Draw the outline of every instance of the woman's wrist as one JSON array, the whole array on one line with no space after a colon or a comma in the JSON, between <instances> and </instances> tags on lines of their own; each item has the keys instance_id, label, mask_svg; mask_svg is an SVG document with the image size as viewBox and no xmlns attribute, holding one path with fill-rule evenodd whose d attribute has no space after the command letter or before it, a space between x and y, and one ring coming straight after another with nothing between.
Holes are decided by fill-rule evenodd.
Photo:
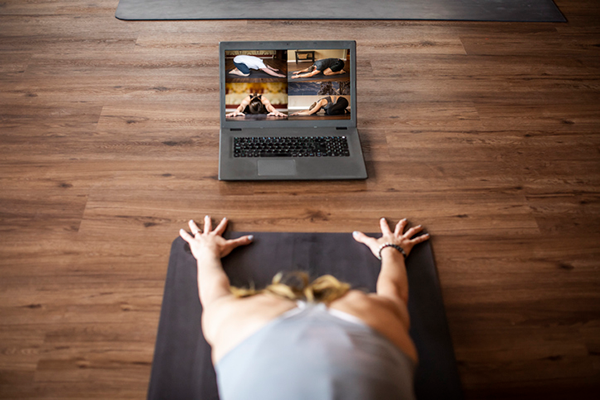
<instances>
[{"instance_id":1,"label":"woman's wrist","mask_svg":"<svg viewBox=\"0 0 600 400\"><path fill-rule=\"evenodd\" d=\"M406 264L403 255L399 252L392 248L386 248L382 250L381 271L385 271L389 269L394 270L394 271L398 268L404 268Z\"/></svg>"},{"instance_id":2,"label":"woman's wrist","mask_svg":"<svg viewBox=\"0 0 600 400\"><path fill-rule=\"evenodd\" d=\"M380 260L382 260L384 252L388 254L392 254L392 252L395 253L403 259L405 259L407 255L403 248L400 246L396 244L389 242L380 245L378 249L378 253L377 258Z\"/></svg>"},{"instance_id":3,"label":"woman's wrist","mask_svg":"<svg viewBox=\"0 0 600 400\"><path fill-rule=\"evenodd\" d=\"M210 264L216 262L221 263L221 258L218 249L208 248L206 247L201 250L196 252L195 256L200 266L200 263L205 264Z\"/></svg>"}]
</instances>

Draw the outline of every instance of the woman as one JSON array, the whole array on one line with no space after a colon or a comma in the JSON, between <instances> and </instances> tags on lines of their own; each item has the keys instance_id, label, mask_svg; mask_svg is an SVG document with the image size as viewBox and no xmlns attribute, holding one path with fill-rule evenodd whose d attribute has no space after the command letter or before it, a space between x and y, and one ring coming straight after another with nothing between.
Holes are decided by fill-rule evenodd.
<instances>
[{"instance_id":1,"label":"woman","mask_svg":"<svg viewBox=\"0 0 600 400\"><path fill-rule=\"evenodd\" d=\"M286 117L286 115L276 110L275 108L265 96L258 94L250 94L242 101L235 111L225 115L228 117L244 116L246 114L266 114L269 116L282 117Z\"/></svg>"},{"instance_id":2,"label":"woman","mask_svg":"<svg viewBox=\"0 0 600 400\"><path fill-rule=\"evenodd\" d=\"M401 220L392 232L384 218L380 220L382 236L376 239L354 231L355 240L366 245L382 262L375 293L368 294L351 288L330 276L321 277L309 285L292 286L283 284L278 276L266 290L254 291L232 290L220 260L235 248L252 242L252 235L227 241L222 236L227 224L225 217L213 231L210 216L205 216L203 232L192 220L189 224L193 236L182 229L179 234L188 243L197 262L199 296L203 308L202 325L204 336L212 348L212 358L216 369L220 399L225 400L250 398L271 399L331 399L338 398L362 400L413 399L413 375L417 357L415 346L409 336L408 285L404 260L414 246L428 239L428 235L412 237L423 229L419 226L404 231L408 222Z\"/></svg>"},{"instance_id":3,"label":"woman","mask_svg":"<svg viewBox=\"0 0 600 400\"><path fill-rule=\"evenodd\" d=\"M322 109L325 111L325 115L341 115L347 112L347 108L349 104L346 98L339 96L328 96L319 100L311 105L308 110L297 112L290 115L291 116L304 116L316 114L318 112Z\"/></svg>"},{"instance_id":4,"label":"woman","mask_svg":"<svg viewBox=\"0 0 600 400\"><path fill-rule=\"evenodd\" d=\"M254 56L242 55L237 55L233 60L235 68L228 73L232 74L237 75L245 77L249 76L251 72L251 69L260 70L270 75L281 78L286 78L286 75L277 72L279 70L265 64L262 59Z\"/></svg>"},{"instance_id":5,"label":"woman","mask_svg":"<svg viewBox=\"0 0 600 400\"><path fill-rule=\"evenodd\" d=\"M344 61L341 59L335 58L319 59L311 66L299 71L294 71L291 78L293 79L304 78L309 78L322 73L327 76L335 75L340 74L344 74L345 72L343 69L345 65Z\"/></svg>"}]
</instances>

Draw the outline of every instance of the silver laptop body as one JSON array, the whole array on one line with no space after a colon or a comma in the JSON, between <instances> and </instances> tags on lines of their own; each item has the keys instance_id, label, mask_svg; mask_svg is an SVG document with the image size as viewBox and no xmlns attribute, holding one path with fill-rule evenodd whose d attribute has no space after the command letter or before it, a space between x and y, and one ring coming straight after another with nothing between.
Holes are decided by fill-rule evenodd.
<instances>
[{"instance_id":1,"label":"silver laptop body","mask_svg":"<svg viewBox=\"0 0 600 400\"><path fill-rule=\"evenodd\" d=\"M271 41L267 42L220 42L220 127L219 180L315 180L366 179L367 175L357 127L356 68L356 43L352 41ZM314 102L324 106L313 107Z\"/></svg>"}]
</instances>

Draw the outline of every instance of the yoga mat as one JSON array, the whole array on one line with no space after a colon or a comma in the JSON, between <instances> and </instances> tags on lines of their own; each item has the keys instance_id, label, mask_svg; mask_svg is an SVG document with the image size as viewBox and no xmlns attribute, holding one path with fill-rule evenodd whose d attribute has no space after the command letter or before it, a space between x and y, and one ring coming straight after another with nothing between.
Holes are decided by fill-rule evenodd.
<instances>
[{"instance_id":1,"label":"yoga mat","mask_svg":"<svg viewBox=\"0 0 600 400\"><path fill-rule=\"evenodd\" d=\"M246 82L251 81L254 79L262 79L261 83L266 81L264 80L275 81L273 82L280 81L286 82L286 77L281 78L274 76L268 74L262 71L258 70L251 70L250 75L246 77L228 73L232 69L228 69L227 72L226 83L239 81L240 82Z\"/></svg>"},{"instance_id":2,"label":"yoga mat","mask_svg":"<svg viewBox=\"0 0 600 400\"><path fill-rule=\"evenodd\" d=\"M262 19L363 20L458 20L481 21L556 22L567 21L552 0L379 0L371 1L349 0L207 0L120 0L116 13L117 18L125 20L198 20Z\"/></svg>"},{"instance_id":3,"label":"yoga mat","mask_svg":"<svg viewBox=\"0 0 600 400\"><path fill-rule=\"evenodd\" d=\"M187 245L180 237L172 243L148 394L150 400L166 399L179 400L201 399L205 400L218 399L215 371L211 362L210 349L201 332L201 309L197 288L196 262ZM266 286L277 272L301 270L308 271L312 278L325 274L331 274L357 288L364 288L374 292L380 264L366 246L354 241L351 234L341 233L276 233L254 232L254 243L235 250L223 260L224 268L234 286L246 286L253 281L257 288ZM430 242L415 246L407 260L407 269L410 293L408 306L411 318L410 334L414 341L419 355L419 362L415 377L415 392L418 400L439 399L463 399L462 390ZM249 233L227 233L226 237L235 238Z\"/></svg>"},{"instance_id":4,"label":"yoga mat","mask_svg":"<svg viewBox=\"0 0 600 400\"><path fill-rule=\"evenodd\" d=\"M291 70L288 74L288 82L319 82L332 81L336 82L345 81L350 82L350 76L349 72L341 74L333 75L325 75L321 73L316 75L312 77L308 77L298 78L292 79L293 73Z\"/></svg>"}]
</instances>

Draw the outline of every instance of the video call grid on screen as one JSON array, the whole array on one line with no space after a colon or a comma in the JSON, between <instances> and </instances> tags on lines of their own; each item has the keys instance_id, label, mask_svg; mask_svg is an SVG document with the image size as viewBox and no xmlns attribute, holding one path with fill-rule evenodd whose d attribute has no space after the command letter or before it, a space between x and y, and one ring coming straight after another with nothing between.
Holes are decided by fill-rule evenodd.
<instances>
[{"instance_id":1,"label":"video call grid on screen","mask_svg":"<svg viewBox=\"0 0 600 400\"><path fill-rule=\"evenodd\" d=\"M230 128L256 126L314 126L318 120L317 126L356 126L355 81L355 41L319 41L317 42L224 42L220 43L221 87L221 126Z\"/></svg>"}]
</instances>

